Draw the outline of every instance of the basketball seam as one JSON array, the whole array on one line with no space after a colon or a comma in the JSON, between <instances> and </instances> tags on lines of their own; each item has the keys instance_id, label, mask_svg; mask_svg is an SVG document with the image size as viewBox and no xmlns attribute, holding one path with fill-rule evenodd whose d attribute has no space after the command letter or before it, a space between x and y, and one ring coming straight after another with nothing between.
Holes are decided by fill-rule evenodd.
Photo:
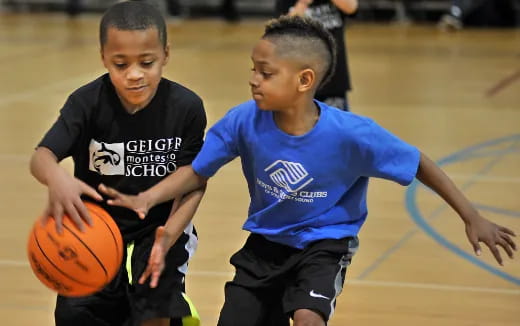
<instances>
[{"instance_id":1,"label":"basketball seam","mask_svg":"<svg viewBox=\"0 0 520 326\"><path fill-rule=\"evenodd\" d=\"M112 228L107 221L105 221L104 217L97 212L92 212L92 211L89 213L95 213L105 224L110 232L111 236L112 235L118 254L121 253L122 253L122 247L120 251L118 245L119 243L113 231L112 232ZM121 254L118 260L120 264L122 261L122 254ZM118 229L117 225L116 223L116 226ZM102 209L101 207L98 208ZM113 220L111 217L110 218ZM115 220L114 223L115 225Z\"/></svg>"},{"instance_id":2,"label":"basketball seam","mask_svg":"<svg viewBox=\"0 0 520 326\"><path fill-rule=\"evenodd\" d=\"M63 271L48 257L45 252L40 245L36 232L36 230L33 230L33 235L37 245L40 251L48 262L59 272L69 279L82 285L94 288L98 288L96 287L98 286L86 283L85 283L72 277L67 273Z\"/></svg>"},{"instance_id":3,"label":"basketball seam","mask_svg":"<svg viewBox=\"0 0 520 326\"><path fill-rule=\"evenodd\" d=\"M108 277L108 273L105 267L101 261L97 256L83 240L70 228L67 225L63 224L63 227L67 229L78 241L82 243L84 247L88 250L100 265L103 270L105 274L105 279L108 281L110 281Z\"/></svg>"}]
</instances>

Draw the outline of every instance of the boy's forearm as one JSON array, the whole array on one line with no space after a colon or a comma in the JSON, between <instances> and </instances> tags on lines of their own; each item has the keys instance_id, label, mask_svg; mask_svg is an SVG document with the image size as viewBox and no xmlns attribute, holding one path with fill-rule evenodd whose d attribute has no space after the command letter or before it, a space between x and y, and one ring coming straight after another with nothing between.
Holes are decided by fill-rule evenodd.
<instances>
[{"instance_id":1,"label":"boy's forearm","mask_svg":"<svg viewBox=\"0 0 520 326\"><path fill-rule=\"evenodd\" d=\"M358 0L332 0L332 1L336 7L337 7L343 12L347 14L352 14L356 12L358 8Z\"/></svg>"},{"instance_id":2,"label":"boy's forearm","mask_svg":"<svg viewBox=\"0 0 520 326\"><path fill-rule=\"evenodd\" d=\"M192 169L191 165L181 167L174 173L144 192L139 195L144 196L149 204L149 208L174 198L181 197L186 194L202 187L206 184L207 178L200 176Z\"/></svg>"},{"instance_id":3,"label":"boy's forearm","mask_svg":"<svg viewBox=\"0 0 520 326\"><path fill-rule=\"evenodd\" d=\"M165 233L168 237L169 240L168 247L171 247L177 240L179 238L186 227L193 218L196 212L205 192L205 185L201 188L193 191L182 198L179 207L174 211L170 215L165 225Z\"/></svg>"},{"instance_id":4,"label":"boy's forearm","mask_svg":"<svg viewBox=\"0 0 520 326\"><path fill-rule=\"evenodd\" d=\"M475 209L469 201L456 186L448 176L431 160L425 155L421 153L419 168L416 176L418 180L433 190L449 204L459 215L465 222L470 222L469 219L473 216L479 216L475 214Z\"/></svg>"},{"instance_id":5,"label":"boy's forearm","mask_svg":"<svg viewBox=\"0 0 520 326\"><path fill-rule=\"evenodd\" d=\"M30 171L33 176L42 184L47 185L52 175L56 170L61 168L56 157L52 151L45 147L38 147L33 154L31 158L30 165Z\"/></svg>"}]
</instances>

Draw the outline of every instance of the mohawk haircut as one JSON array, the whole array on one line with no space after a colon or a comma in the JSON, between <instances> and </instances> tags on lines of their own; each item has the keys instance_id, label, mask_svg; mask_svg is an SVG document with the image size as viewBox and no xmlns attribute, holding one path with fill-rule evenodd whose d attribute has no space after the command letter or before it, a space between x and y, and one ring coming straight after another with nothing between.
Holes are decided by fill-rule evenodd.
<instances>
[{"instance_id":1,"label":"mohawk haircut","mask_svg":"<svg viewBox=\"0 0 520 326\"><path fill-rule=\"evenodd\" d=\"M311 67L313 60L321 78L320 87L327 83L332 76L336 65L337 55L336 43L333 37L324 27L321 23L308 17L292 16L285 15L267 22L262 39L273 40L276 44L277 50L277 54L281 56L289 56L296 57L306 63L307 67Z\"/></svg>"},{"instance_id":2,"label":"mohawk haircut","mask_svg":"<svg viewBox=\"0 0 520 326\"><path fill-rule=\"evenodd\" d=\"M125 1L111 6L104 14L100 23L99 36L101 48L106 44L108 31L111 26L119 30L125 30L129 31L138 30L144 30L150 28L157 28L159 35L159 39L164 48L166 47L167 41L167 36L165 20L158 10L151 5L141 1Z\"/></svg>"}]
</instances>

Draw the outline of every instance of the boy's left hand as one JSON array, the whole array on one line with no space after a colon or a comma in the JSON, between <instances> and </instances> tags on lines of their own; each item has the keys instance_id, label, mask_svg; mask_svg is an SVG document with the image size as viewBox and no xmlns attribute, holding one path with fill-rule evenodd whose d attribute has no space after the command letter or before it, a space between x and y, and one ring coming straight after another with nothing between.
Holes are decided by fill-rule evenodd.
<instances>
[{"instance_id":1,"label":"boy's left hand","mask_svg":"<svg viewBox=\"0 0 520 326\"><path fill-rule=\"evenodd\" d=\"M169 244L169 239L165 232L165 226L161 226L156 229L155 239L150 255L147 266L145 270L139 279L139 284L144 284L149 277L150 279L150 287L153 288L157 287L159 280L161 274L164 269L165 265L165 256L169 249L168 242Z\"/></svg>"},{"instance_id":2,"label":"boy's left hand","mask_svg":"<svg viewBox=\"0 0 520 326\"><path fill-rule=\"evenodd\" d=\"M516 236L513 231L505 227L496 224L480 216L472 219L466 223L466 233L469 240L472 245L476 255L481 256L481 250L479 242L483 242L487 245L497 261L501 265L503 265L503 261L501 255L497 246L502 247L509 257L513 259L513 249L515 252L517 248L515 243L512 238Z\"/></svg>"}]
</instances>

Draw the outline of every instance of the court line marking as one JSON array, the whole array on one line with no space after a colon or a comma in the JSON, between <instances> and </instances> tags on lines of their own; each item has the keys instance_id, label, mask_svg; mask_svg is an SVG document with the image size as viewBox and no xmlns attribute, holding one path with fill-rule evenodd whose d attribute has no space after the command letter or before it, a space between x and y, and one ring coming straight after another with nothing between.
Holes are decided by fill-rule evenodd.
<instances>
[{"instance_id":1,"label":"court line marking","mask_svg":"<svg viewBox=\"0 0 520 326\"><path fill-rule=\"evenodd\" d=\"M370 280L348 279L347 277L346 285L364 286L371 287L381 287L402 288L425 289L444 291L470 292L502 294L509 295L520 295L520 290L500 288L491 288L453 285L428 283L398 282ZM212 277L223 277L232 278L234 274L233 272L214 271L194 270L192 271L188 271L187 276ZM19 267L28 267L29 263L24 261L12 260L0 260L0 266Z\"/></svg>"},{"instance_id":2,"label":"court line marking","mask_svg":"<svg viewBox=\"0 0 520 326\"><path fill-rule=\"evenodd\" d=\"M514 72L504 77L497 82L485 92L485 96L487 97L491 97L495 95L504 89L511 85L516 81L520 79L520 69L519 69Z\"/></svg>"},{"instance_id":3,"label":"court line marking","mask_svg":"<svg viewBox=\"0 0 520 326\"><path fill-rule=\"evenodd\" d=\"M502 183L520 183L520 177L497 176L487 176L481 175L483 176L473 176L473 180L477 182ZM454 174L446 173L453 179L471 179L472 177L471 175L461 174Z\"/></svg>"},{"instance_id":4,"label":"court line marking","mask_svg":"<svg viewBox=\"0 0 520 326\"><path fill-rule=\"evenodd\" d=\"M520 278L504 271L475 257L457 246L448 240L442 235L428 222L428 218L423 217L418 207L416 192L418 182L414 181L409 187L406 192L405 201L406 207L412 219L420 228L423 232L429 236L439 244L453 253L466 260L474 265L516 285L520 285ZM438 163L440 166L463 159L465 155L480 149L499 144L506 143L508 148L512 148L520 143L520 134L514 134L514 135L503 137L474 145L440 160ZM484 170L489 167L486 172L492 168L492 164L506 155L506 151L497 156L495 160L490 162L483 170L479 171L476 175L483 174ZM465 184L469 185L472 180Z\"/></svg>"},{"instance_id":5,"label":"court line marking","mask_svg":"<svg viewBox=\"0 0 520 326\"><path fill-rule=\"evenodd\" d=\"M406 242L415 235L418 234L421 228L414 227L406 232L396 243L387 249L366 268L358 275L357 279L364 279L370 275L374 271L395 252L403 247ZM484 175L488 172L502 159L503 155L493 156L489 162L474 175L476 176ZM405 204L410 212L409 204L412 201L410 193L414 192L409 189L415 190L421 183L414 179L414 181L407 187ZM437 218L445 209L450 207L444 203L442 203L427 217L427 221L431 221ZM463 191L469 187L475 182L473 177L459 187ZM415 222L417 222L413 214L410 214ZM437 162L440 166L439 162Z\"/></svg>"},{"instance_id":6,"label":"court line marking","mask_svg":"<svg viewBox=\"0 0 520 326\"><path fill-rule=\"evenodd\" d=\"M24 261L10 260L0 260L0 266L18 267L22 267L29 266L29 263Z\"/></svg>"},{"instance_id":7,"label":"court line marking","mask_svg":"<svg viewBox=\"0 0 520 326\"><path fill-rule=\"evenodd\" d=\"M369 280L349 279L348 276L345 282L347 287L351 285L373 287L383 287L402 288L425 289L445 291L468 292L491 293L511 295L520 295L520 290L501 288L491 288L443 284L406 282L397 282L385 281ZM188 271L188 276L213 277L227 277L232 278L235 274L231 272L201 271Z\"/></svg>"},{"instance_id":8,"label":"court line marking","mask_svg":"<svg viewBox=\"0 0 520 326\"><path fill-rule=\"evenodd\" d=\"M82 74L72 78L61 80L57 82L46 84L40 87L34 88L28 91L16 92L9 94L5 94L0 97L0 107L8 105L18 101L27 100L37 96L43 93L47 93L63 88L71 89L71 85L76 85L72 88L76 89L83 85L87 82L96 78L104 74L105 70L99 70L95 72L91 72L87 74Z\"/></svg>"},{"instance_id":9,"label":"court line marking","mask_svg":"<svg viewBox=\"0 0 520 326\"><path fill-rule=\"evenodd\" d=\"M477 203L473 203L474 206L479 210L487 211L493 213L511 217L520 217L520 212L516 211L509 210L495 207L481 204Z\"/></svg>"},{"instance_id":10,"label":"court line marking","mask_svg":"<svg viewBox=\"0 0 520 326\"><path fill-rule=\"evenodd\" d=\"M22 161L27 162L29 161L31 157L30 155L22 154L0 154L0 160L9 161Z\"/></svg>"},{"instance_id":11,"label":"court line marking","mask_svg":"<svg viewBox=\"0 0 520 326\"><path fill-rule=\"evenodd\" d=\"M463 250L452 244L435 231L427 221L433 221L444 210L449 207L444 204L439 205L435 211L426 218L422 217L416 203L416 190L420 182L414 180L407 188L405 196L405 205L412 219L419 228L412 229L405 233L399 241L389 248L381 255L358 276L357 279L364 279L384 262L395 252L403 246L407 241L421 230L431 237L437 242L452 252L479 267L491 273L515 284L520 285L520 279L494 267L474 257ZM520 141L520 133L491 140L475 145L468 147L438 161L437 164L440 166L450 163L459 161L471 156L477 150L491 146L500 145L505 142L508 146L504 149L498 151L494 151L485 155L491 157L491 160L471 178L460 187L461 190L465 190L476 182L476 177L486 175L505 155L517 150L516 146Z\"/></svg>"}]
</instances>

